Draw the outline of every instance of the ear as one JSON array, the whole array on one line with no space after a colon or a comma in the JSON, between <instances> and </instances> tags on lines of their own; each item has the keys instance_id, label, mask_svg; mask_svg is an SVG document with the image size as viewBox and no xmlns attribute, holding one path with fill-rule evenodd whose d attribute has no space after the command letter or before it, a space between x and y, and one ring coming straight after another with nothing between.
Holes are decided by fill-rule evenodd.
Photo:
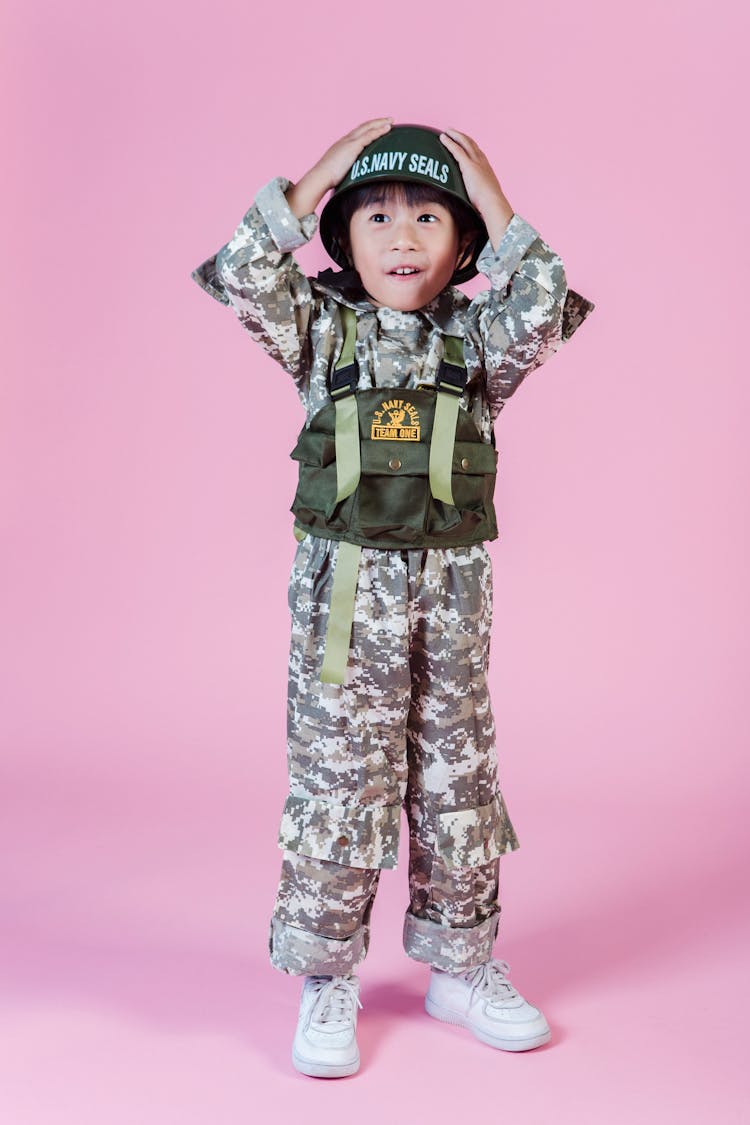
<instances>
[{"instance_id":1,"label":"ear","mask_svg":"<svg viewBox=\"0 0 750 1125\"><path fill-rule=\"evenodd\" d=\"M348 232L342 232L336 234L336 240L340 248L343 252L349 264L349 268L353 268L353 262L351 252L351 246Z\"/></svg>"},{"instance_id":2,"label":"ear","mask_svg":"<svg viewBox=\"0 0 750 1125\"><path fill-rule=\"evenodd\" d=\"M459 243L456 265L456 269L463 268L471 259L475 246L479 234L475 231L469 231L463 235Z\"/></svg>"}]
</instances>

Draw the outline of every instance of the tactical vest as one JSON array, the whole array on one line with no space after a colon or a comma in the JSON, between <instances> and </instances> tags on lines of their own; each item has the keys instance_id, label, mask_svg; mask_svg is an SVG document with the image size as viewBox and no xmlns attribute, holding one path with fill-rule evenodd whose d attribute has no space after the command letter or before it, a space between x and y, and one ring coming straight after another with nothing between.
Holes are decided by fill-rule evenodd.
<instances>
[{"instance_id":1,"label":"tactical vest","mask_svg":"<svg viewBox=\"0 0 750 1125\"><path fill-rule=\"evenodd\" d=\"M358 390L359 373L355 360L356 314L350 307L340 306L345 335L342 351L328 385L332 401L320 410L302 430L291 456L299 463L299 483L291 510L295 516L295 536L300 539L309 534L340 541L334 576L321 681L343 684L349 646L361 546L397 550L468 545L498 538L493 498L498 463L493 432L491 445L483 440L471 415L458 404L467 380L462 338L446 336L443 356L435 386L412 389L385 387Z\"/></svg>"}]
</instances>

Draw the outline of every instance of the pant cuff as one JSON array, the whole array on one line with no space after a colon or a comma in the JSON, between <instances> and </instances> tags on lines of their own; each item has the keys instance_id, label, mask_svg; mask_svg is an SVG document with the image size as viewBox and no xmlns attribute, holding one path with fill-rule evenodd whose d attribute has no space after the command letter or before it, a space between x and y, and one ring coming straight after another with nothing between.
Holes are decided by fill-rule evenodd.
<instances>
[{"instance_id":1,"label":"pant cuff","mask_svg":"<svg viewBox=\"0 0 750 1125\"><path fill-rule=\"evenodd\" d=\"M283 972L296 975L303 974L316 975L321 974L346 975L365 958L369 945L369 925L363 925L350 937L343 939L330 938L288 924L272 916L270 925L268 947L272 966Z\"/></svg>"},{"instance_id":2,"label":"pant cuff","mask_svg":"<svg viewBox=\"0 0 750 1125\"><path fill-rule=\"evenodd\" d=\"M490 959L499 924L500 909L499 904L496 910L485 920L471 927L453 927L437 923L429 919L417 917L408 910L404 916L403 945L408 956L415 960L428 963L437 968L454 973L467 971Z\"/></svg>"}]
</instances>

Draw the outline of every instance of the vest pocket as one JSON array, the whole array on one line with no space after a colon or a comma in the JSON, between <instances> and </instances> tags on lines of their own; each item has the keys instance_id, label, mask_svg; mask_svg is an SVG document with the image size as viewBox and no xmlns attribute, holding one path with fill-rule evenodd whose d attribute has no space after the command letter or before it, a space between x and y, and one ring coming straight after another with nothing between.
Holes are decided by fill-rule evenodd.
<instances>
[{"instance_id":1,"label":"vest pocket","mask_svg":"<svg viewBox=\"0 0 750 1125\"><path fill-rule=\"evenodd\" d=\"M444 536L446 543L478 533L483 523L484 538L493 538L497 528L490 521L494 515L492 501L494 492L497 457L496 451L490 445L466 441L456 441L454 445L451 473L451 488L455 506L448 505L430 496L426 519L425 530L427 534Z\"/></svg>"},{"instance_id":2,"label":"vest pocket","mask_svg":"<svg viewBox=\"0 0 750 1125\"><path fill-rule=\"evenodd\" d=\"M316 530L346 531L350 527L352 509L354 504L354 495L350 496L336 504L337 481L335 464L324 469L314 466L301 464L300 468L299 485L291 509L301 525L311 530L315 535ZM326 506L313 508L309 501L314 497Z\"/></svg>"},{"instance_id":3,"label":"vest pocket","mask_svg":"<svg viewBox=\"0 0 750 1125\"><path fill-rule=\"evenodd\" d=\"M299 464L299 480L291 510L301 524L312 531L328 529L343 532L349 528L354 500L354 495L345 498L340 504L336 504L337 478L335 439L333 435L306 429L302 433L291 455Z\"/></svg>"},{"instance_id":4,"label":"vest pocket","mask_svg":"<svg viewBox=\"0 0 750 1125\"><path fill-rule=\"evenodd\" d=\"M363 536L375 539L386 534L395 539L405 543L414 542L424 533L426 498L423 478L406 476L388 478L363 474L360 482L358 520L359 530Z\"/></svg>"},{"instance_id":5,"label":"vest pocket","mask_svg":"<svg viewBox=\"0 0 750 1125\"><path fill-rule=\"evenodd\" d=\"M428 496L425 488L428 450L424 444L401 441L386 441L364 443L362 450L361 476L358 492L358 502L353 514L354 524L360 536L374 540L385 536L397 543L409 544L418 541L424 533Z\"/></svg>"}]
</instances>

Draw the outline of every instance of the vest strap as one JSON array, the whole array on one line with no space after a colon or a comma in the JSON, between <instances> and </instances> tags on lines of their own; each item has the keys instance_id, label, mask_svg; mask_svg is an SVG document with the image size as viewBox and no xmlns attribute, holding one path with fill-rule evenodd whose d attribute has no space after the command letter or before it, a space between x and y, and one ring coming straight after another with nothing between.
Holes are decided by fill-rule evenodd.
<instances>
[{"instance_id":1,"label":"vest strap","mask_svg":"<svg viewBox=\"0 0 750 1125\"><path fill-rule=\"evenodd\" d=\"M359 422L356 398L352 395L336 400L336 421L335 438L337 481L337 503L349 496L356 490L360 479L361 469L359 433Z\"/></svg>"},{"instance_id":2,"label":"vest strap","mask_svg":"<svg viewBox=\"0 0 750 1125\"><path fill-rule=\"evenodd\" d=\"M355 395L358 383L358 370L355 360L356 312L347 306L340 306L344 335L342 351L331 378L330 395L335 403L336 415L335 438L337 481L337 504L355 491L359 483L361 468L358 410Z\"/></svg>"},{"instance_id":3,"label":"vest strap","mask_svg":"<svg viewBox=\"0 0 750 1125\"><path fill-rule=\"evenodd\" d=\"M352 630L358 571L360 560L361 546L344 541L339 541L331 594L324 655L320 678L321 682L340 685L344 683Z\"/></svg>"},{"instance_id":4,"label":"vest strap","mask_svg":"<svg viewBox=\"0 0 750 1125\"><path fill-rule=\"evenodd\" d=\"M340 305L344 337L342 351L330 381L330 395L336 406L335 435L337 482L336 504L350 495L358 488L361 472L359 421L356 393L358 385L358 368L355 360L356 316L354 309ZM462 338L446 336L443 357L436 381L436 401L430 449L429 478L432 496L453 506L451 477L459 403L467 381ZM320 677L321 682L340 685L344 683L351 639L361 546L339 539L331 595L323 659ZM295 529L297 540L302 538Z\"/></svg>"},{"instance_id":5,"label":"vest strap","mask_svg":"<svg viewBox=\"0 0 750 1125\"><path fill-rule=\"evenodd\" d=\"M467 374L463 357L463 342L461 338L447 336L445 340L445 350L436 381L437 395L430 449L429 470L430 489L434 498L452 506L454 502L452 491L452 465L459 405L459 400L463 393L467 379Z\"/></svg>"}]
</instances>

